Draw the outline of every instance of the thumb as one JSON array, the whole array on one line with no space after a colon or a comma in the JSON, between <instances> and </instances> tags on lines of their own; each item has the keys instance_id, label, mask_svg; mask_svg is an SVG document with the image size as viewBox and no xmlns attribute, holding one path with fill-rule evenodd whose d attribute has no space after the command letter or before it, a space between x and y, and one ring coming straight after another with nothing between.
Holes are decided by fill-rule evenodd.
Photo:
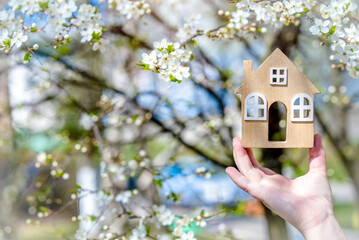
<instances>
[{"instance_id":1,"label":"thumb","mask_svg":"<svg viewBox=\"0 0 359 240\"><path fill-rule=\"evenodd\" d=\"M320 134L316 134L314 137L314 147L310 149L309 150L309 171L315 169L323 171L326 173L327 164L325 154L325 152L322 145L322 137Z\"/></svg>"}]
</instances>

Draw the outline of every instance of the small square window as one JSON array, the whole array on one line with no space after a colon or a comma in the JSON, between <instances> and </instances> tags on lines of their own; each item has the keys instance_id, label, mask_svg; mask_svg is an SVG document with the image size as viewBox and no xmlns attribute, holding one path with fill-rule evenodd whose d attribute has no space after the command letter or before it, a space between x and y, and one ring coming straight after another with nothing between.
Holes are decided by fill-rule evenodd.
<instances>
[{"instance_id":1,"label":"small square window","mask_svg":"<svg viewBox=\"0 0 359 240\"><path fill-rule=\"evenodd\" d=\"M301 110L298 109L294 110L294 118L300 118L300 111Z\"/></svg>"},{"instance_id":2,"label":"small square window","mask_svg":"<svg viewBox=\"0 0 359 240\"><path fill-rule=\"evenodd\" d=\"M310 110L304 110L304 116L302 117L306 118L309 118L310 116Z\"/></svg>"},{"instance_id":3,"label":"small square window","mask_svg":"<svg viewBox=\"0 0 359 240\"><path fill-rule=\"evenodd\" d=\"M287 85L287 68L271 68L270 75L270 84L273 85Z\"/></svg>"}]
</instances>

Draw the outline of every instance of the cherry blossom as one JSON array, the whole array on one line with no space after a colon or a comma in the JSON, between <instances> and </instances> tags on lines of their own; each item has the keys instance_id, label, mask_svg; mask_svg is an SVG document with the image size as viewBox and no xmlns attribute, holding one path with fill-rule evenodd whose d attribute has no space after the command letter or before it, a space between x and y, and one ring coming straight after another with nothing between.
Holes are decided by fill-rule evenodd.
<instances>
[{"instance_id":1,"label":"cherry blossom","mask_svg":"<svg viewBox=\"0 0 359 240\"><path fill-rule=\"evenodd\" d=\"M185 63L189 62L192 55L192 52L182 48L178 42L172 43L164 39L160 42L154 42L153 46L155 49L148 54L143 52L141 60L143 69L148 70L159 73L159 77L164 80L167 81L181 82L184 78L190 78L189 66L188 68Z\"/></svg>"},{"instance_id":2,"label":"cherry blossom","mask_svg":"<svg viewBox=\"0 0 359 240\"><path fill-rule=\"evenodd\" d=\"M324 21L320 19L316 18L313 26L311 26L309 30L311 31L313 35L318 35L320 33L325 34L329 32L330 22L330 20L326 20Z\"/></svg>"}]
</instances>

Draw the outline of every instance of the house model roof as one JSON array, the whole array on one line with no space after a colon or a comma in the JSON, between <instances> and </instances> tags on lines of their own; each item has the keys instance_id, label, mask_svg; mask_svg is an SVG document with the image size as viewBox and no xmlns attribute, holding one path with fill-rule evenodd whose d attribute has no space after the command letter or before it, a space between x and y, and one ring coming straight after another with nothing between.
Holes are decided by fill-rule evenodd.
<instances>
[{"instance_id":1,"label":"house model roof","mask_svg":"<svg viewBox=\"0 0 359 240\"><path fill-rule=\"evenodd\" d=\"M278 47L270 55L256 70L253 70L253 60L243 60L243 82L241 86L235 93L240 95L247 84L253 85L258 84L268 84L268 79L262 74L257 74L261 71L270 67L283 67L288 68L290 72L290 76L296 76L288 79L288 88L296 87L300 90L313 94L319 94L320 92L312 83L295 65ZM305 89L302 87L305 86Z\"/></svg>"}]
</instances>

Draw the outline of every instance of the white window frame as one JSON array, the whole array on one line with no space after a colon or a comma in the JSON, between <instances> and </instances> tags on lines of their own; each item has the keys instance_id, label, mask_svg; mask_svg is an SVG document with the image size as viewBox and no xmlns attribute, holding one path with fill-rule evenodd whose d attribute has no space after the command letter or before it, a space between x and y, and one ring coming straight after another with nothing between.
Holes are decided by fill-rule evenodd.
<instances>
[{"instance_id":1,"label":"white window frame","mask_svg":"<svg viewBox=\"0 0 359 240\"><path fill-rule=\"evenodd\" d=\"M246 97L244 105L245 106L244 119L247 120L267 120L267 101L264 95L259 93L251 93ZM256 116L248 116L248 108L254 109L254 115ZM262 117L259 117L258 114L260 109L263 109L263 113L264 113ZM248 100L253 97L254 97L254 103L249 105ZM259 104L258 101L259 98L261 98L263 102L263 104Z\"/></svg>"},{"instance_id":2,"label":"white window frame","mask_svg":"<svg viewBox=\"0 0 359 240\"><path fill-rule=\"evenodd\" d=\"M313 101L311 97L307 94L302 93L294 96L291 102L291 121L294 122L312 122L313 120L314 113L313 109ZM304 112L305 110L309 110L309 117L304 117ZM294 115L295 110L299 110L299 117L295 117L295 113ZM304 101L305 97L308 101L309 105L304 105ZM299 105L294 105L295 101L299 98Z\"/></svg>"},{"instance_id":3,"label":"white window frame","mask_svg":"<svg viewBox=\"0 0 359 240\"><path fill-rule=\"evenodd\" d=\"M270 84L273 85L287 85L287 68L270 68ZM282 82L279 81L280 78L284 78L284 81ZM280 74L281 69L282 70L284 70L284 73L282 74ZM276 70L277 72L275 75L273 72L273 70ZM275 78L278 80L276 81L272 80Z\"/></svg>"}]
</instances>

